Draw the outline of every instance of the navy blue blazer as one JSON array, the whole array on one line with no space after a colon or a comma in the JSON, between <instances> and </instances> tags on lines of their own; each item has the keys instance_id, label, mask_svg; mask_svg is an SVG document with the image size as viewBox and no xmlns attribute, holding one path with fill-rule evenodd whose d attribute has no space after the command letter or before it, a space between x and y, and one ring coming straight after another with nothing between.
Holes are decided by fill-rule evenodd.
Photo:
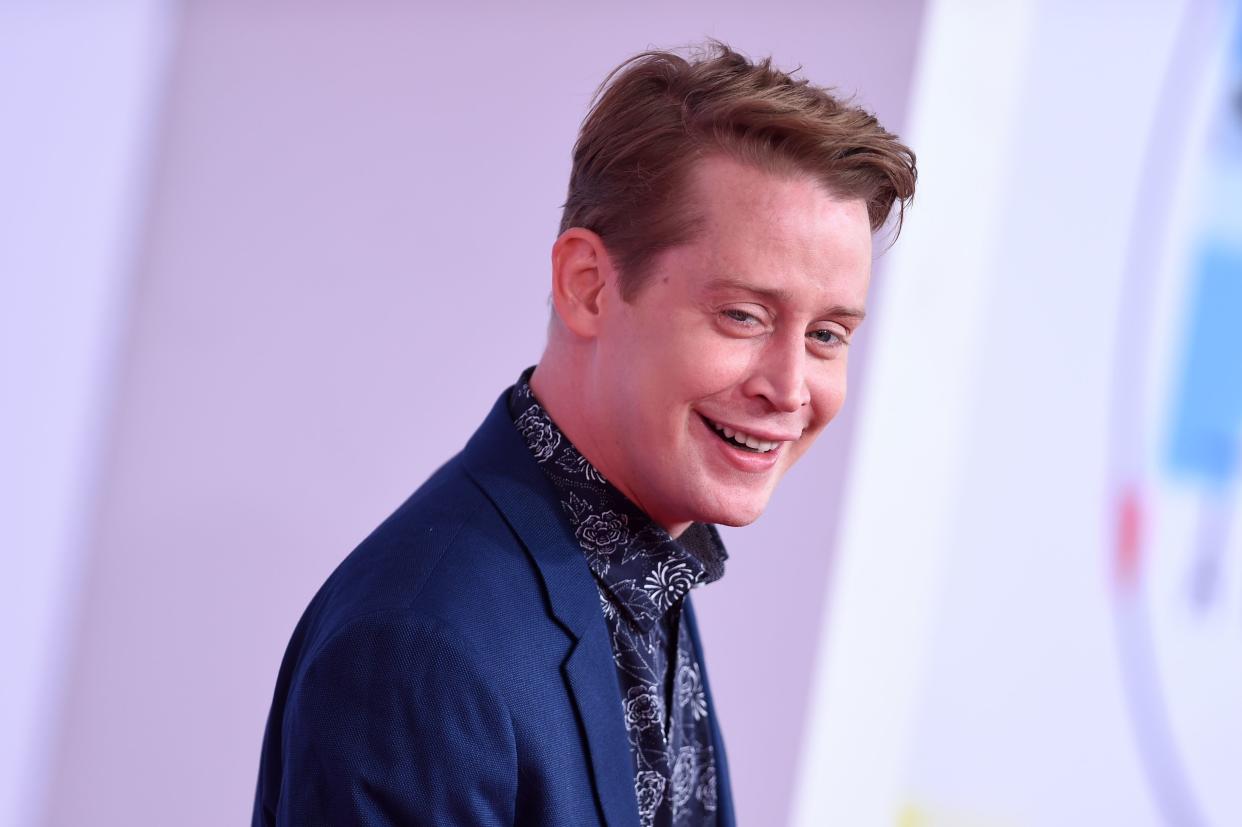
<instances>
[{"instance_id":1,"label":"navy blue blazer","mask_svg":"<svg viewBox=\"0 0 1242 827\"><path fill-rule=\"evenodd\" d=\"M592 825L639 826L633 769L617 675L597 588L552 487L511 423L505 392L463 451L444 465L338 567L313 599L295 630L282 663L263 743L252 825ZM720 825L734 824L725 751L713 715ZM685 615L698 652L703 651L689 602Z\"/></svg>"}]
</instances>

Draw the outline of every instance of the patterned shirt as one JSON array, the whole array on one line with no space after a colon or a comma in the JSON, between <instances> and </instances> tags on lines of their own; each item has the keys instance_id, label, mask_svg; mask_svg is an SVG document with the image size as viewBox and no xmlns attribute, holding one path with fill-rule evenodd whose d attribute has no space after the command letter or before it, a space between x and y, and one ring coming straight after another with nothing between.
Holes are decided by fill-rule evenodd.
<instances>
[{"instance_id":1,"label":"patterned shirt","mask_svg":"<svg viewBox=\"0 0 1242 827\"><path fill-rule=\"evenodd\" d=\"M716 824L716 768L700 661L682 617L689 589L721 577L727 555L715 528L695 523L675 540L614 487L568 441L535 398L528 383L533 367L524 373L509 398L510 411L531 452L560 495L562 505L595 578L611 640L622 696L623 712L634 761L635 789L642 827L679 827Z\"/></svg>"}]
</instances>

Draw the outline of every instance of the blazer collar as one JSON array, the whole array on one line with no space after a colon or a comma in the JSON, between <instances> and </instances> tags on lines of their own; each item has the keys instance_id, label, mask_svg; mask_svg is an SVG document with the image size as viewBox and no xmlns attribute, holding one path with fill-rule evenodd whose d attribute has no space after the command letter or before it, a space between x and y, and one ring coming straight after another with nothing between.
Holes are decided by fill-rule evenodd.
<instances>
[{"instance_id":1,"label":"blazer collar","mask_svg":"<svg viewBox=\"0 0 1242 827\"><path fill-rule=\"evenodd\" d=\"M526 548L541 576L553 615L576 641L562 667L586 732L589 753L599 804L609 827L630 827L639 823L630 750L622 712L621 698L610 641L600 606L600 594L581 549L560 506L555 489L534 460L512 422L507 403L511 388L505 390L461 454L464 468L500 512Z\"/></svg>"},{"instance_id":2,"label":"blazer collar","mask_svg":"<svg viewBox=\"0 0 1242 827\"><path fill-rule=\"evenodd\" d=\"M466 445L462 457L467 472L495 505L532 556L547 589L553 614L575 638L581 638L590 624L597 620L602 624L598 592L586 561L562 511L555 489L535 462L514 426L507 407L509 388L501 395L483 423Z\"/></svg>"}]
</instances>

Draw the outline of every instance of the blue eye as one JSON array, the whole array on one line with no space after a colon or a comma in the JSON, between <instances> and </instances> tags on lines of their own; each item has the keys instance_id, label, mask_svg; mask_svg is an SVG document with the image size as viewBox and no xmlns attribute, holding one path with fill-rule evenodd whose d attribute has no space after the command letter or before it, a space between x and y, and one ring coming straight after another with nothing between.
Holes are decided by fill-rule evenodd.
<instances>
[{"instance_id":1,"label":"blue eye","mask_svg":"<svg viewBox=\"0 0 1242 827\"><path fill-rule=\"evenodd\" d=\"M833 330L825 329L820 329L808 332L808 336L823 344L834 346L844 345L848 343L842 336Z\"/></svg>"},{"instance_id":2,"label":"blue eye","mask_svg":"<svg viewBox=\"0 0 1242 827\"><path fill-rule=\"evenodd\" d=\"M737 309L728 309L722 311L725 316L733 321L743 325L752 326L758 323L758 319L750 313Z\"/></svg>"}]
</instances>

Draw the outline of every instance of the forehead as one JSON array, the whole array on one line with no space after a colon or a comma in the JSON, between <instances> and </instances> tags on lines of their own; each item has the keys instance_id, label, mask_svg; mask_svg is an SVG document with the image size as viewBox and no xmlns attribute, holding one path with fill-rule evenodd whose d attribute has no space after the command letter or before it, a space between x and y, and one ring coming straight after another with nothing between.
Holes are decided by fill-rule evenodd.
<instances>
[{"instance_id":1,"label":"forehead","mask_svg":"<svg viewBox=\"0 0 1242 827\"><path fill-rule=\"evenodd\" d=\"M724 276L781 283L772 286L799 286L850 293L849 298L860 302L865 295L871 267L871 228L864 200L837 198L809 175L798 173L775 173L722 156L711 156L699 162L690 175L688 208L695 210L701 219L700 234L687 251L697 259L705 276Z\"/></svg>"}]
</instances>

